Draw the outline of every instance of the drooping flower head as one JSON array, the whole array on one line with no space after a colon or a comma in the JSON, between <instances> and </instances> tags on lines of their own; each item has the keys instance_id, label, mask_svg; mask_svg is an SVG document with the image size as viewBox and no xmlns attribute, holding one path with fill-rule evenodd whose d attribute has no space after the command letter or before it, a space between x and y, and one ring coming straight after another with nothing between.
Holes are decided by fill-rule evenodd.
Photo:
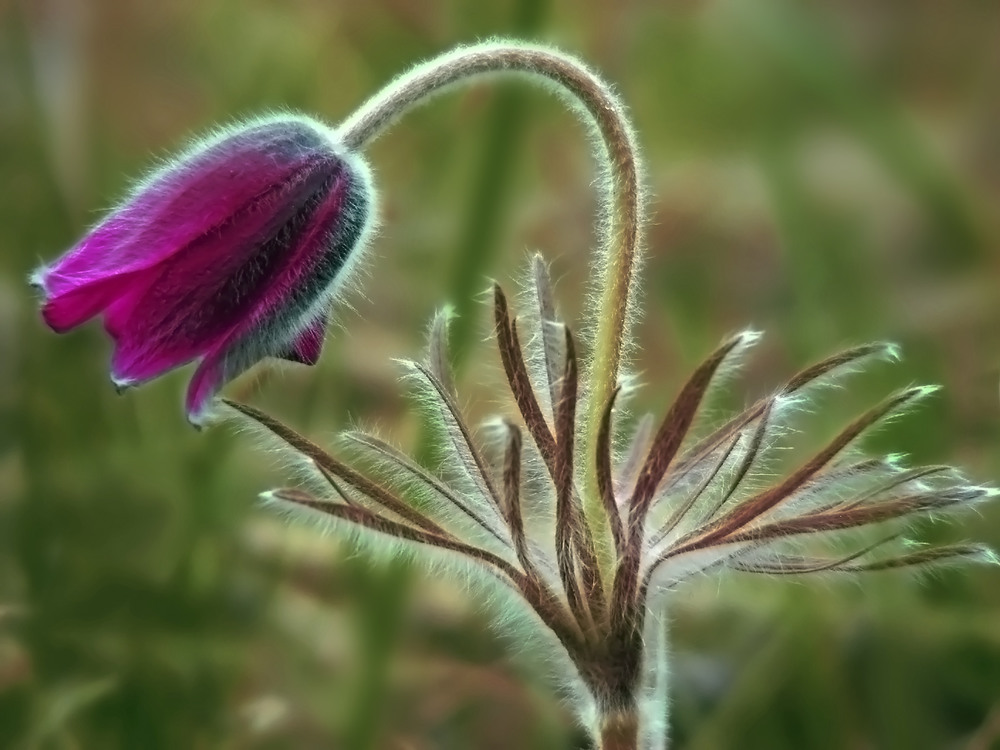
<instances>
[{"instance_id":1,"label":"drooping flower head","mask_svg":"<svg viewBox=\"0 0 1000 750\"><path fill-rule=\"evenodd\" d=\"M313 365L318 360L325 332L329 303L362 249L372 224L373 196L367 165L341 145L335 132L316 120L281 114L232 127L198 143L139 184L127 198L61 259L36 271L32 280L44 292L43 318L54 331L65 332L100 314L115 344L110 377L119 388L137 384L195 360L201 361L187 389L186 407L191 422L200 423L211 400L223 385L267 356Z\"/></svg>"}]
</instances>

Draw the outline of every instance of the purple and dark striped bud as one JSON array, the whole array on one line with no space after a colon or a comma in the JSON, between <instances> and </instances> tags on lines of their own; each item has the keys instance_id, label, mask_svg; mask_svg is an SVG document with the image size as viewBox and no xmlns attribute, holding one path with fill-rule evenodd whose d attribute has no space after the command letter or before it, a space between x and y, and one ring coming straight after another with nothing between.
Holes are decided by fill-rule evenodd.
<instances>
[{"instance_id":1,"label":"purple and dark striped bud","mask_svg":"<svg viewBox=\"0 0 1000 750\"><path fill-rule=\"evenodd\" d=\"M330 304L362 250L372 226L374 195L367 166L356 155L346 152L332 129L308 117L280 115L235 126L200 142L139 184L129 196L61 259L38 270L31 280L44 292L43 319L55 332L65 332L100 314L115 344L110 378L121 388L140 383L198 359L199 363L186 394L188 418L197 424L222 386L268 356L314 365L320 356Z\"/></svg>"}]
</instances>

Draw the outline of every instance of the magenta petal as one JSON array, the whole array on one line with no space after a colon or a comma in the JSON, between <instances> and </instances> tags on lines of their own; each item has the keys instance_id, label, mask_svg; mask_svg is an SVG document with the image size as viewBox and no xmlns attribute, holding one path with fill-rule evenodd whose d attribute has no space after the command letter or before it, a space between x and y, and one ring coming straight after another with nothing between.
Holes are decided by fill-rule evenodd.
<instances>
[{"instance_id":1,"label":"magenta petal","mask_svg":"<svg viewBox=\"0 0 1000 750\"><path fill-rule=\"evenodd\" d=\"M48 299L42 307L42 315L47 325L56 332L61 333L81 324L104 310L135 284L134 274L122 274L93 281Z\"/></svg>"},{"instance_id":2,"label":"magenta petal","mask_svg":"<svg viewBox=\"0 0 1000 750\"><path fill-rule=\"evenodd\" d=\"M50 266L40 271L39 278L47 296L60 296L101 280L110 275L126 274L156 262L150 251L150 247L139 248L131 241L146 218L136 221L140 217L148 217L151 206L137 205L135 210L128 214L117 212L110 215L89 233L67 253ZM145 201L135 199L136 203L141 204ZM136 263L141 259L144 263ZM133 257L137 252L139 257Z\"/></svg>"},{"instance_id":3,"label":"magenta petal","mask_svg":"<svg viewBox=\"0 0 1000 750\"><path fill-rule=\"evenodd\" d=\"M212 352L205 357L197 368L189 384L186 397L185 406L189 421L195 425L200 425L204 420L209 405L224 383L239 373L226 374L226 358L224 350Z\"/></svg>"},{"instance_id":4,"label":"magenta petal","mask_svg":"<svg viewBox=\"0 0 1000 750\"><path fill-rule=\"evenodd\" d=\"M289 122L266 122L198 146L149 178L134 191L132 196L46 272L45 279L50 294L58 294L104 275L152 267L207 233L222 231L239 212L268 213L268 206L260 204L272 197L275 186L288 185L298 175L317 168L317 159L330 159L329 144L317 125L293 120Z\"/></svg>"},{"instance_id":5,"label":"magenta petal","mask_svg":"<svg viewBox=\"0 0 1000 750\"><path fill-rule=\"evenodd\" d=\"M189 385L186 402L189 420L200 425L212 399L224 385L265 357L280 356L312 364L318 361L325 333L326 316L313 320L293 337L287 346L275 350L273 342L286 336L290 321L301 320L326 293L341 271L350 252L356 247L368 208L367 200L350 175L342 172L334 179L318 205L309 206L306 218L298 217L289 224L294 231L261 246L257 263L249 265L262 276L255 283L252 274L242 274L243 287L229 288L212 299L214 304L236 301L242 305L240 314L206 315L206 324L230 319L229 331L220 337L199 365ZM141 319L138 307L132 315ZM234 277L226 276L228 285Z\"/></svg>"},{"instance_id":6,"label":"magenta petal","mask_svg":"<svg viewBox=\"0 0 1000 750\"><path fill-rule=\"evenodd\" d=\"M315 316L328 305L353 254L360 246L371 214L369 183L363 162L344 154L329 130L308 118L276 117L223 133L189 151L145 181L131 197L62 258L33 277L46 296L43 315L54 329L63 331L103 312L104 326L116 344L112 362L112 379L121 386L145 381L189 362L200 360L187 396L189 414L197 422L214 396L227 382L266 357L280 357L307 364L316 364L322 349L326 320Z\"/></svg>"},{"instance_id":7,"label":"magenta petal","mask_svg":"<svg viewBox=\"0 0 1000 750\"><path fill-rule=\"evenodd\" d=\"M283 197L268 214L241 217L226 235L207 235L161 265L119 331L113 371L117 377L145 379L198 357L227 340L236 341L247 335L259 341L242 344L260 358L285 354L269 342L289 340L287 330L295 328L336 277L357 240L359 228L345 219L345 204L354 197L355 181L342 169L331 176L323 174L302 177L309 185L282 185ZM295 197L303 193L310 197L305 203ZM304 356L312 356L311 347L305 347Z\"/></svg>"},{"instance_id":8,"label":"magenta petal","mask_svg":"<svg viewBox=\"0 0 1000 750\"><path fill-rule=\"evenodd\" d=\"M109 329L118 336L113 368L116 376L146 379L196 358L262 317L284 300L269 300L263 294L271 278L287 260L287 248L281 233L302 206L288 197L298 185L281 185L274 191L283 194L272 211L245 216L224 235L213 234L204 236L150 272L148 290L133 302L109 316Z\"/></svg>"},{"instance_id":9,"label":"magenta petal","mask_svg":"<svg viewBox=\"0 0 1000 750\"><path fill-rule=\"evenodd\" d=\"M222 340L206 354L197 367L188 386L185 405L189 420L192 424L201 425L213 399L225 385L267 356L261 349L261 337L250 335L235 335Z\"/></svg>"},{"instance_id":10,"label":"magenta petal","mask_svg":"<svg viewBox=\"0 0 1000 750\"><path fill-rule=\"evenodd\" d=\"M326 332L326 318L321 318L310 324L294 338L288 349L280 354L280 357L289 361L309 365L314 365L319 361Z\"/></svg>"}]
</instances>

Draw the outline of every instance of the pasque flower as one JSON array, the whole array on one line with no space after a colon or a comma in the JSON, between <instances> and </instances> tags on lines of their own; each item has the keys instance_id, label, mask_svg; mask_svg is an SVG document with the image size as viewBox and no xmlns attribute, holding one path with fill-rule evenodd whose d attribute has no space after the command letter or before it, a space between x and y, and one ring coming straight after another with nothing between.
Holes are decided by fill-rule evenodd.
<instances>
[{"instance_id":1,"label":"pasque flower","mask_svg":"<svg viewBox=\"0 0 1000 750\"><path fill-rule=\"evenodd\" d=\"M333 129L307 117L279 115L234 126L198 143L139 184L128 197L61 259L36 271L32 280L44 295L42 314L47 324L57 332L67 331L99 314L115 344L110 377L119 388L141 383L194 360L201 360L188 388L186 407L190 420L200 422L213 396L227 382L267 356L313 365L320 355L330 300L358 255L371 222L372 197L367 167L339 142Z\"/></svg>"},{"instance_id":2,"label":"pasque flower","mask_svg":"<svg viewBox=\"0 0 1000 750\"><path fill-rule=\"evenodd\" d=\"M406 545L426 560L473 573L484 599L503 589L520 612L528 639L550 646L600 750L660 750L666 746L667 653L662 614L680 585L696 574L723 572L777 574L850 573L972 560L995 562L993 552L975 543L923 548L901 536L909 519L942 515L996 497L995 489L972 484L950 466L904 467L899 456L867 456L859 447L866 434L914 405L934 389L905 388L862 414L787 470L775 459L800 415L824 387L878 359L896 359L893 345L862 345L821 360L722 424L710 425L703 406L759 336L747 331L726 339L687 379L662 418L629 419L622 406L632 391L627 371L644 210L640 162L625 111L608 86L578 61L544 48L505 42L466 47L416 67L370 99L334 132L303 118L276 118L224 133L153 176L62 260L36 276L47 297L44 314L51 327L63 331L101 312L117 345L112 370L117 383L138 382L200 357L187 408L197 420L222 384L266 355L313 363L319 354L326 305L368 232L372 191L358 153L403 113L451 84L506 70L546 81L568 98L593 133L601 196L593 296L582 346L557 311L545 260L534 258L516 311L498 284L493 287L493 324L509 409L486 430L476 431L460 410L447 350L447 315L435 318L426 359L401 363L432 423L439 462L434 472L370 432L346 432L332 453L251 405L230 401L222 412L268 436L304 469L302 485L265 492L266 499L392 550Z\"/></svg>"}]
</instances>

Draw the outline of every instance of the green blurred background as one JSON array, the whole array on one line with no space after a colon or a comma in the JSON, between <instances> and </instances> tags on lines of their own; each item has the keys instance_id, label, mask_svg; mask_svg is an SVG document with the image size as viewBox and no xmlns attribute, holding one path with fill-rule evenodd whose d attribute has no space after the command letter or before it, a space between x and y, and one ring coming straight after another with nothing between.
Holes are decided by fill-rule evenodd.
<instances>
[{"instance_id":1,"label":"green blurred background","mask_svg":"<svg viewBox=\"0 0 1000 750\"><path fill-rule=\"evenodd\" d=\"M25 0L0 7L0 748L395 748L584 748L541 663L497 629L474 591L404 563L370 560L347 545L259 509L255 493L285 480L280 463L225 428L196 434L184 421L180 399L187 373L177 373L119 399L107 380L108 345L97 324L59 338L42 327L25 277L38 262L62 253L151 161L213 124L267 108L297 108L336 121L406 65L459 43L497 34L520 34L577 52L614 81L631 109L644 150L654 210L644 277L640 407L663 410L681 379L722 335L751 323L769 334L730 398L736 407L809 362L847 344L887 338L903 343L906 360L859 377L812 417L804 448L831 432L847 412L911 381L942 383L944 395L875 438L875 448L908 451L916 460L959 463L983 482L1000 480L1000 3L927 0L506 0L502 2L261 0ZM491 275L511 287L528 250L540 249L552 262L564 313L578 320L591 240L592 166L580 127L547 95L514 84L453 94L408 117L372 150L385 219L365 285L329 340L321 366L260 373L231 387L319 440L354 422L372 425L411 448L419 433L389 358L418 355L426 322L435 308L450 301L462 312L456 342L460 384L472 413L483 416L500 401L480 293ZM1000 748L1000 572L973 568L924 576L878 575L858 581L703 580L684 589L672 603L672 723L675 748ZM1000 546L1000 507L987 507L951 526L920 530L929 539L972 539Z\"/></svg>"}]
</instances>

